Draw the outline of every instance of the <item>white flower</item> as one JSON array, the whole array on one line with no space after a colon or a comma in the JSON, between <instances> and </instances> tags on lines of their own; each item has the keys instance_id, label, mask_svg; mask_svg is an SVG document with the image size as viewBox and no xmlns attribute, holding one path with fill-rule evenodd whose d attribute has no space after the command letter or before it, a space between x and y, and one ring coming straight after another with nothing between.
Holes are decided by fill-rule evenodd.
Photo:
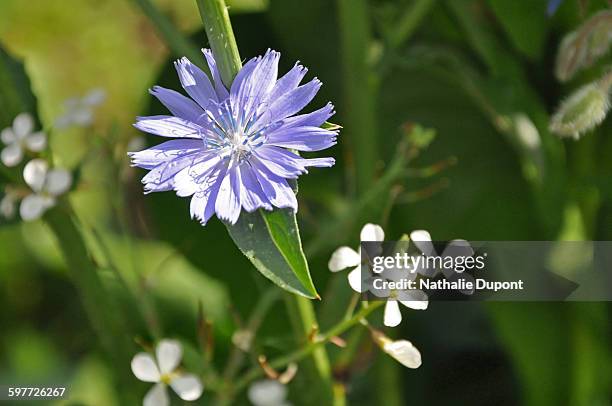
<instances>
[{"instance_id":1,"label":"white flower","mask_svg":"<svg viewBox=\"0 0 612 406\"><path fill-rule=\"evenodd\" d=\"M203 389L203 385L199 378L195 375L182 373L177 370L182 357L182 348L179 341L165 339L160 341L156 348L156 358L147 353L142 352L135 355L131 362L131 370L140 381L156 383L145 396L143 400L143 406L165 406L170 405L170 400L167 391L168 384L180 398L186 401L193 401L197 399L202 395Z\"/></svg>"},{"instance_id":2,"label":"white flower","mask_svg":"<svg viewBox=\"0 0 612 406\"><path fill-rule=\"evenodd\" d=\"M25 182L29 185L33 192L27 196L21 201L20 208L20 214L23 220L29 221L38 219L43 215L45 211L52 207L56 204L56 198L66 192L70 187L72 183L72 178L71 173L63 169L55 169L49 170L47 162L41 159L34 159L27 163L24 168L23 175Z\"/></svg>"},{"instance_id":3,"label":"white flower","mask_svg":"<svg viewBox=\"0 0 612 406\"><path fill-rule=\"evenodd\" d=\"M399 303L413 310L426 310L428 306L428 297L422 290L403 290L401 291L394 291L388 299L385 305L383 319L385 326L391 327L395 327L401 323L402 319Z\"/></svg>"},{"instance_id":4,"label":"white flower","mask_svg":"<svg viewBox=\"0 0 612 406\"><path fill-rule=\"evenodd\" d=\"M398 340L396 341L391 341L383 345L383 350L403 365L409 368L415 369L421 366L421 354L411 342L406 340Z\"/></svg>"},{"instance_id":5,"label":"white flower","mask_svg":"<svg viewBox=\"0 0 612 406\"><path fill-rule=\"evenodd\" d=\"M333 252L328 264L329 271L336 272L350 267L354 269L348 275L348 280L351 288L357 292L361 293L365 291L366 285L362 282L370 275L363 275L361 269L361 251L360 247L357 252L348 246L342 246ZM369 241L382 242L384 239L384 230L378 225L368 223L361 229L360 238L361 241Z\"/></svg>"},{"instance_id":6,"label":"white flower","mask_svg":"<svg viewBox=\"0 0 612 406\"><path fill-rule=\"evenodd\" d=\"M15 216L17 197L10 188L5 189L5 194L0 202L0 215L6 219L10 220Z\"/></svg>"},{"instance_id":7,"label":"white flower","mask_svg":"<svg viewBox=\"0 0 612 406\"><path fill-rule=\"evenodd\" d=\"M248 397L251 403L255 406L291 406L291 404L286 401L287 393L287 387L276 380L262 380L253 383L249 388L248 393Z\"/></svg>"},{"instance_id":8,"label":"white flower","mask_svg":"<svg viewBox=\"0 0 612 406\"><path fill-rule=\"evenodd\" d=\"M94 115L93 113L94 107L102 103L106 97L106 92L102 89L93 89L84 96L67 99L64 103L65 107L65 113L56 120L55 126L60 129L64 129L74 125L84 127L91 125L93 121Z\"/></svg>"},{"instance_id":9,"label":"white flower","mask_svg":"<svg viewBox=\"0 0 612 406\"><path fill-rule=\"evenodd\" d=\"M12 126L1 130L0 138L6 146L1 152L0 156L2 163L8 167L13 167L17 165L22 161L25 149L34 152L41 152L46 146L47 140L44 132L32 132L34 128L34 121L32 116L27 113L20 113L14 120Z\"/></svg>"},{"instance_id":10,"label":"white flower","mask_svg":"<svg viewBox=\"0 0 612 406\"><path fill-rule=\"evenodd\" d=\"M395 359L403 365L409 368L415 369L421 366L422 362L420 353L416 347L408 340L392 340L379 330L372 330L372 336L374 340L383 351Z\"/></svg>"},{"instance_id":11,"label":"white flower","mask_svg":"<svg viewBox=\"0 0 612 406\"><path fill-rule=\"evenodd\" d=\"M474 255L474 251L467 240L459 239L455 239L449 242L444 249L441 255L437 253L431 239L430 233L424 230L415 230L410 235L410 239L413 243L425 256L434 257L440 257L444 259L448 257L469 257ZM422 267L416 271L425 276L434 277L441 271L445 278L452 281L462 279L468 282L472 282L472 287L474 284L474 280L473 276L457 269L448 268L434 269L424 268ZM472 295L475 289L466 289L459 292L468 295Z\"/></svg>"},{"instance_id":12,"label":"white flower","mask_svg":"<svg viewBox=\"0 0 612 406\"><path fill-rule=\"evenodd\" d=\"M402 317L399 305L400 303L409 308L415 310L425 310L428 306L428 297L426 293L418 289L407 289L403 290L389 289L386 284L381 283L379 284L375 283L376 279L389 282L395 282L414 281L417 276L416 270L412 268L402 268L393 267L383 270L382 272L372 276L366 283L370 293L379 298L387 298L384 311L384 324L389 327L395 327L401 323ZM376 288L377 285L382 287Z\"/></svg>"}]
</instances>

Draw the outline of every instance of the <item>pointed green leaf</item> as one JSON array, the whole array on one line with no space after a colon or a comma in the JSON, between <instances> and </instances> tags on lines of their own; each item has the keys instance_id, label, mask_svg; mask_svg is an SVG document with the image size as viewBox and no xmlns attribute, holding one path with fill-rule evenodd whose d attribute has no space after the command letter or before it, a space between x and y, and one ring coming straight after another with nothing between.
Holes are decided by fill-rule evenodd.
<instances>
[{"instance_id":1,"label":"pointed green leaf","mask_svg":"<svg viewBox=\"0 0 612 406\"><path fill-rule=\"evenodd\" d=\"M295 215L290 209L277 209L271 212L260 210L253 213L242 212L238 221L235 225L227 227L231 237L242 252L262 274L280 287L290 292L310 298L318 297L309 272L308 265L301 244L299 232Z\"/></svg>"},{"instance_id":2,"label":"pointed green leaf","mask_svg":"<svg viewBox=\"0 0 612 406\"><path fill-rule=\"evenodd\" d=\"M326 121L321 127L321 128L332 131L341 129L344 128L340 125Z\"/></svg>"}]
</instances>

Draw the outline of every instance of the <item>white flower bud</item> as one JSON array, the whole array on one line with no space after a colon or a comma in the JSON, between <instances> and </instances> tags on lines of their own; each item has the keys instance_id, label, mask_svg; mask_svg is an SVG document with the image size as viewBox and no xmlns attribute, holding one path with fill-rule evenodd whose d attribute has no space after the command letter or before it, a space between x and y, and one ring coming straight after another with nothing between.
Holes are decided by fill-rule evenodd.
<instances>
[{"instance_id":1,"label":"white flower bud","mask_svg":"<svg viewBox=\"0 0 612 406\"><path fill-rule=\"evenodd\" d=\"M392 340L380 331L376 330L372 330L372 336L374 340L383 351L406 367L413 369L419 368L422 363L421 355L417 348L408 340Z\"/></svg>"},{"instance_id":2,"label":"white flower bud","mask_svg":"<svg viewBox=\"0 0 612 406\"><path fill-rule=\"evenodd\" d=\"M396 341L391 341L387 343L382 347L384 351L403 365L409 368L414 369L419 368L422 362L420 353L412 343L406 340L398 340Z\"/></svg>"}]
</instances>

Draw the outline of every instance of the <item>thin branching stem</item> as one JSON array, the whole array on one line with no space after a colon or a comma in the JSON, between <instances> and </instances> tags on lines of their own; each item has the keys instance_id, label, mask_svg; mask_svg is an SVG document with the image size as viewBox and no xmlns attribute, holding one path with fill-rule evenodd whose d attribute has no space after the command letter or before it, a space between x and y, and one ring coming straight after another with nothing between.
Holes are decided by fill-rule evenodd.
<instances>
[{"instance_id":1,"label":"thin branching stem","mask_svg":"<svg viewBox=\"0 0 612 406\"><path fill-rule=\"evenodd\" d=\"M316 337L315 340L288 354L272 360L269 364L271 368L276 369L282 368L293 362L299 361L308 356L319 347L329 342L330 339L343 333L352 327L360 323L361 320L365 318L375 310L384 304L383 300L370 303L365 301L360 311L350 318L342 321L324 333ZM239 391L256 378L263 376L263 370L258 366L251 369L240 379L236 383L234 387L234 391Z\"/></svg>"}]
</instances>

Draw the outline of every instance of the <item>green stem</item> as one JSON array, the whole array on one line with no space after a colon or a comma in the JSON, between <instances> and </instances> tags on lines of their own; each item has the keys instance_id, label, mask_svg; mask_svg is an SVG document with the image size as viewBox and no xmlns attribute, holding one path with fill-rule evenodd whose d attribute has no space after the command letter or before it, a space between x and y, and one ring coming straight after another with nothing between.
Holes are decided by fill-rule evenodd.
<instances>
[{"instance_id":1,"label":"green stem","mask_svg":"<svg viewBox=\"0 0 612 406\"><path fill-rule=\"evenodd\" d=\"M69 206L61 206L49 212L44 218L57 238L61 251L67 263L68 270L78 290L86 310L95 330L99 334L103 344L110 353L117 353L116 339L121 336L118 332L122 331L117 320L113 315L114 304L110 303L109 297L98 274L96 265L93 263L71 211Z\"/></svg>"},{"instance_id":2,"label":"green stem","mask_svg":"<svg viewBox=\"0 0 612 406\"><path fill-rule=\"evenodd\" d=\"M349 147L355 167L356 186L358 195L363 195L368 192L373 180L378 159L377 136L377 130L375 114L375 107L376 90L375 79L370 64L370 59L368 54L370 45L370 31L368 2L364 0L337 0L339 16L340 36L342 52L344 105L343 110L345 133L350 139Z\"/></svg>"},{"instance_id":3,"label":"green stem","mask_svg":"<svg viewBox=\"0 0 612 406\"><path fill-rule=\"evenodd\" d=\"M313 353L318 348L329 341L333 337L340 335L350 328L357 324L375 310L384 304L384 301L377 301L365 306L351 318L340 322L325 333L319 336L313 341L308 343L302 347L286 355L271 361L269 364L273 369L279 369L293 362L297 362ZM263 375L263 372L259 366L250 369L242 378L238 380L235 386L236 390L242 389L252 381Z\"/></svg>"},{"instance_id":4,"label":"green stem","mask_svg":"<svg viewBox=\"0 0 612 406\"><path fill-rule=\"evenodd\" d=\"M251 314L244 330L249 333L254 337L266 315L274 303L279 299L281 291L275 287L271 287L261 295L256 305ZM234 394L232 383L236 374L243 364L245 358L245 354L242 349L234 346L222 376L224 382L227 386L225 391L220 391L217 401L217 405L224 405L229 403Z\"/></svg>"},{"instance_id":5,"label":"green stem","mask_svg":"<svg viewBox=\"0 0 612 406\"><path fill-rule=\"evenodd\" d=\"M434 0L415 0L406 10L399 19L395 28L389 37L389 46L394 49L398 47L410 37L419 26L423 19L428 13L435 3Z\"/></svg>"},{"instance_id":6,"label":"green stem","mask_svg":"<svg viewBox=\"0 0 612 406\"><path fill-rule=\"evenodd\" d=\"M333 406L346 406L346 388L344 384L340 382L336 382L333 386Z\"/></svg>"},{"instance_id":7,"label":"green stem","mask_svg":"<svg viewBox=\"0 0 612 406\"><path fill-rule=\"evenodd\" d=\"M196 0L205 29L208 40L216 61L223 82L229 89L234 78L242 66L241 60L229 17L228 10L224 0Z\"/></svg>"},{"instance_id":8,"label":"green stem","mask_svg":"<svg viewBox=\"0 0 612 406\"><path fill-rule=\"evenodd\" d=\"M341 212L338 218L331 221L325 222L324 226L317 232L317 236L309 242L305 250L308 256L315 256L328 246L335 240L342 239L342 235L352 228L353 223L358 221L361 213L388 192L394 183L404 175L406 165L410 158L406 152L406 145L400 145L395 156L382 176L370 187L369 192L360 197L358 201L352 201L349 207Z\"/></svg>"},{"instance_id":9,"label":"green stem","mask_svg":"<svg viewBox=\"0 0 612 406\"><path fill-rule=\"evenodd\" d=\"M311 300L304 297L291 294L286 294L287 305L291 314L296 316L291 319L295 321L294 328L298 340L307 338L314 331L318 330L318 324L313 306ZM328 355L324 347L314 349L312 353L317 374L323 381L328 382L331 380L331 370Z\"/></svg>"},{"instance_id":10,"label":"green stem","mask_svg":"<svg viewBox=\"0 0 612 406\"><path fill-rule=\"evenodd\" d=\"M233 80L241 68L241 61L226 5L224 0L196 0L199 8L209 42L222 79L225 85L230 88ZM312 301L296 295L291 295L287 300L290 312L294 314L296 318L294 323L298 337L307 337L311 330L317 323ZM324 348L318 349L313 348L309 353L313 353L313 360L316 368L317 378L321 384L330 383L331 375L328 356Z\"/></svg>"},{"instance_id":11,"label":"green stem","mask_svg":"<svg viewBox=\"0 0 612 406\"><path fill-rule=\"evenodd\" d=\"M109 293L99 275L98 270L89 253L70 206L66 203L48 212L44 218L56 237L61 251L66 261L70 277L75 285L87 315L106 352L113 362L118 376L122 378L119 382L130 382L129 363L130 333L115 302L110 299ZM134 400L129 393L125 393L126 399L130 398L130 403ZM122 388L127 391L126 387Z\"/></svg>"},{"instance_id":12,"label":"green stem","mask_svg":"<svg viewBox=\"0 0 612 406\"><path fill-rule=\"evenodd\" d=\"M391 358L386 356L382 357L378 357L375 367L375 383L377 387L378 398L380 403L386 406L400 406L406 404L403 400L403 392L402 388L400 364Z\"/></svg>"},{"instance_id":13,"label":"green stem","mask_svg":"<svg viewBox=\"0 0 612 406\"><path fill-rule=\"evenodd\" d=\"M134 0L136 4L140 7L143 12L151 21L162 38L174 54L178 57L186 56L192 62L209 73L208 67L204 62L203 56L195 45L178 31L169 19L149 0Z\"/></svg>"},{"instance_id":14,"label":"green stem","mask_svg":"<svg viewBox=\"0 0 612 406\"><path fill-rule=\"evenodd\" d=\"M120 268L113 259L110 249L103 236L94 228L90 226L90 232L95 239L98 246L106 261L107 265L113 272L122 288L129 294L131 299L137 304L143 319L148 327L149 331L155 340L160 340L162 337L161 325L154 304L149 296L149 292L144 288L141 275L138 274L139 278L135 283L128 283ZM135 248L132 243L132 239L125 228L123 232L125 243L129 248L129 252L134 252ZM137 274L137 268L133 271Z\"/></svg>"}]
</instances>

